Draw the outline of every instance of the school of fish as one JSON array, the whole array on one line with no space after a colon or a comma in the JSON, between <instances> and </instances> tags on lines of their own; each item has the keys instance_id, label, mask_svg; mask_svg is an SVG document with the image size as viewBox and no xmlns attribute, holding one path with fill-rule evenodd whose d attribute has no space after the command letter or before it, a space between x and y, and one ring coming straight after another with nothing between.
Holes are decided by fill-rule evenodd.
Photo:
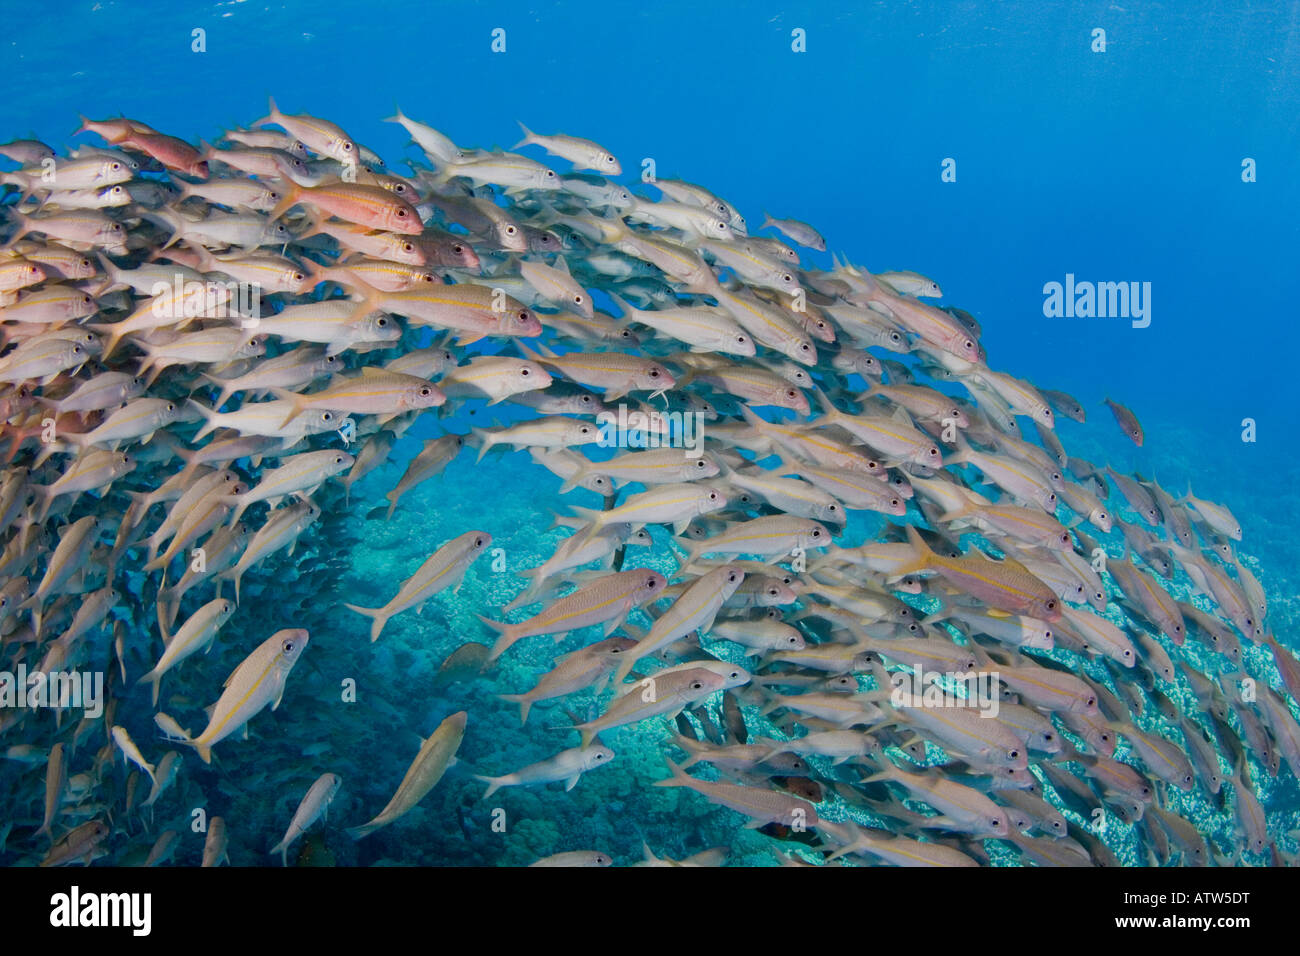
<instances>
[{"instance_id":1,"label":"school of fish","mask_svg":"<svg viewBox=\"0 0 1300 956\"><path fill-rule=\"evenodd\" d=\"M102 672L106 690L99 713L12 706L13 676L0 715L0 864L174 863L186 828L152 829L154 806L252 735L302 729L266 712L311 705L294 694L316 652L307 614L325 614L370 654L390 621L459 586L505 528L461 528L403 581L381 582L388 603L310 608L312 586L341 573L341 560L286 566L300 540L370 521L419 521L401 497L463 456L489 477L496 455L525 450L555 489L566 536L505 607L484 607L428 692L456 709L419 740L373 740L411 764L346 832L358 841L406 816L453 768L476 714L456 705L457 682L482 679L525 648L543 663L531 688L494 687L528 733L544 709L558 752L529 766L469 766L495 805L508 787L581 786L584 774L621 772L607 739L619 728L642 728L664 753L659 786L730 810L732 825L762 831L777 863L1118 865L1107 825L1129 832L1139 864L1290 864L1291 835L1262 802L1267 783L1300 776L1300 665L1268 625L1266 593L1238 551L1243 531L1228 507L1069 454L1056 432L1057 416L1085 421L1079 400L991 367L972 314L931 304L941 288L917 272L872 273L837 256L829 270L805 266L797 249L827 250L812 225L768 216L755 232L727 200L684 180L622 185L620 161L594 141L527 130L512 151L471 149L398 110L419 156L403 176L330 120L281 112L273 100L264 119L197 145L130 119L84 120L66 156L33 139L3 143L0 267L0 525L0 672ZM282 793L284 839L242 865L283 862L354 780L325 739L295 741L323 771L310 787ZM435 431L378 508L352 491L418 419ZM470 403L513 407L517 420L457 432L439 425ZM204 828L202 865L224 863L239 799ZM534 865L611 865L607 847L575 846ZM672 860L646 845L643 865L719 865L725 846ZM227 626L243 600L279 624L253 635ZM1134 411L1106 398L1119 429L1136 447L1148 440ZM634 439L609 453L606 424L621 412ZM1196 821L1191 796L1230 819L1212 832ZM673 421L700 423L695 446L672 441Z\"/></svg>"}]
</instances>

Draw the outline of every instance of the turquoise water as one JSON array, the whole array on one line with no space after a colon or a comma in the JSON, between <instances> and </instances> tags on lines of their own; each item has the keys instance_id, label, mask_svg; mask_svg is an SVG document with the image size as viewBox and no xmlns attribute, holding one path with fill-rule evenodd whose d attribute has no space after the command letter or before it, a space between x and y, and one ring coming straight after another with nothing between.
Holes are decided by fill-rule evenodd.
<instances>
[{"instance_id":1,"label":"turquoise water","mask_svg":"<svg viewBox=\"0 0 1300 956\"><path fill-rule=\"evenodd\" d=\"M514 146L517 123L596 139L621 158L630 184L649 157L660 174L706 185L758 225L765 211L810 222L828 239L828 253L803 251L805 264L827 269L833 252L875 271L914 269L940 282L946 304L975 314L992 367L1077 396L1089 412L1086 425L1060 420L1058 432L1071 454L1230 505L1244 530L1239 552L1267 588L1271 631L1297 649L1296 451L1289 434L1294 385L1298 112L1297 4L1173 4L1126 12L1108 4L1042 5L881 4L864 7L658 4L625 11L602 4L403 3L300 8L233 2L210 5L96 3L24 25L0 50L13 95L0 104L0 139L33 135L62 150L82 113L95 118L122 113L194 142L263 116L268 92L288 111L328 116L390 162L416 154L398 125L382 123L395 104L467 146ZM524 640L490 675L437 688L438 666L462 643L493 640L476 615L496 616L521 588L516 572L542 563L562 537L551 528L560 482L520 452L492 453L477 467L468 449L440 476L407 493L390 522L372 514L427 437L513 419L519 412L472 401L452 415L423 417L394 446L390 463L354 485L347 502L336 483L316 494L324 515L290 555L277 555L244 578L242 602L208 658L167 680L192 726L230 668L278 628L307 627L312 639L278 710L253 720L250 741L222 743L210 768L187 754L177 785L115 836L109 863L131 862L167 827L183 833L173 862L197 865L204 841L188 827L195 807L227 819L233 864L265 865L306 787L326 770L344 779L327 821L309 839L312 862L514 865L566 850L601 849L621 864L640 860L643 842L671 859L726 845L732 863L771 864L779 844L691 792L658 788L670 723L657 719L603 736L618 758L576 785L506 789L486 803L474 774L505 774L575 744L568 726L598 704L594 694L539 706L521 729L515 707L495 695L527 690L551 658L548 638ZM391 620L377 644L342 602L378 607L439 545L471 528L491 532L501 559L476 561L461 588ZM404 819L359 842L344 835L387 803L421 742L448 714L470 714L458 766ZM1070 273L1087 280L1151 282L1152 323L1045 317L1043 286ZM0 763L0 800L21 827L40 815L41 771ZM1288 767L1261 792L1281 848L1300 817L1300 788ZM163 753L140 695L125 699L117 717L152 759ZM151 588L134 575L115 614L137 632L152 629ZM1100 401L1108 396L1135 410L1147 433L1142 449L1125 441ZM1232 814L1200 800L1186 809L1209 833L1228 834ZM670 575L676 566L662 527L639 563ZM1128 863L1141 862L1128 829L1118 824L1111 844ZM0 856L5 865L30 858L16 828ZM1268 653L1248 648L1248 669L1269 674ZM599 497L579 491L563 500L598 509ZM191 52L193 29L206 30L206 53ZM493 29L506 30L506 53L491 52ZM1240 440L1245 418L1257 422L1258 442ZM793 29L806 30L807 52L791 51ZM1242 182L1242 160L1255 160L1258 181ZM1096 27L1107 31L1106 52L1090 50ZM940 179L946 158L956 160L956 182ZM495 807L506 810L506 832L492 829ZM591 642L593 632L566 641L564 651ZM128 659L137 676L151 652ZM751 710L751 733L769 727Z\"/></svg>"}]
</instances>

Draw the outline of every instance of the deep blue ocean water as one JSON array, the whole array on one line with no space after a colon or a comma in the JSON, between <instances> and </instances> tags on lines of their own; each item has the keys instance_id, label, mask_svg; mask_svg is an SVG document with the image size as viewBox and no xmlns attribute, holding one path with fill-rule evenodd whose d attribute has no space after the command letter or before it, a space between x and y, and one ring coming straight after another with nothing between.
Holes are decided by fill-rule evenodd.
<instances>
[{"instance_id":1,"label":"deep blue ocean water","mask_svg":"<svg viewBox=\"0 0 1300 956\"><path fill-rule=\"evenodd\" d=\"M1242 550L1268 589L1277 637L1296 647L1298 467L1293 431L1300 390L1296 383L1300 167L1300 4L923 3L807 4L386 3L278 4L234 1L214 4L104 2L63 5L58 16L30 17L0 45L0 63L10 94L0 101L0 140L32 134L62 149L83 114L96 118L122 113L192 141L262 117L270 93L284 110L328 116L390 162L414 153L400 127L380 121L397 105L467 146L514 146L518 125L594 138L622 158L627 183L651 157L660 175L702 183L739 208L755 229L765 211L814 223L833 251L874 271L914 269L941 282L945 299L979 318L991 366L1077 396L1089 410L1086 426L1063 421L1059 434L1073 453L1230 505L1244 527ZM737 834L736 819L690 795L647 787L663 775L653 731L619 731L608 738L621 763L587 777L574 791L517 788L493 799L512 814L508 834L492 834L473 773L503 773L569 745L561 708L540 708L522 733L513 708L492 696L532 684L524 653L497 678L430 691L437 665L461 642L490 639L473 612L508 602L518 584L477 565L461 591L394 620L376 646L339 602L380 604L435 546L471 527L491 531L513 570L540 562L558 538L543 536L557 506L556 483L519 453L491 457L486 471L465 458L404 500L392 523L363 520L434 427L423 422L396 446L393 463L354 488L352 509L310 543L331 575L263 574L222 640L245 650L273 630L310 618L314 642L279 711L255 724L252 743L220 748L221 770L197 772L157 813L178 820L199 800L228 817L234 863L262 863L308 783L327 768L345 778L324 840L339 862L514 863L599 842L624 863L639 857L641 840L674 857L726 842L744 862L768 862L763 836ZM459 768L404 821L356 845L339 831L374 815L391 794L419 742L445 715L463 708L472 716ZM1150 327L1115 318L1045 318L1043 285L1066 278L1151 283ZM1100 401L1108 396L1133 408L1147 430L1142 449L1125 442ZM362 687L357 705L336 704L338 682L352 676ZM196 863L202 845L190 835L176 859ZM491 52L492 30L506 30L506 53ZM193 29L206 30L206 53L191 52ZM1245 418L1257 422L1258 442L1240 440ZM806 53L791 50L794 29L806 31ZM944 160L955 160L956 182L941 181ZM303 756L301 749L323 740L334 749ZM1279 807L1295 810L1295 792L1278 794ZM1093 51L1096 28L1105 29L1106 51ZM1254 161L1256 182L1242 182L1245 160ZM829 267L831 254L809 253L807 261ZM473 424L500 413L476 409Z\"/></svg>"}]
</instances>

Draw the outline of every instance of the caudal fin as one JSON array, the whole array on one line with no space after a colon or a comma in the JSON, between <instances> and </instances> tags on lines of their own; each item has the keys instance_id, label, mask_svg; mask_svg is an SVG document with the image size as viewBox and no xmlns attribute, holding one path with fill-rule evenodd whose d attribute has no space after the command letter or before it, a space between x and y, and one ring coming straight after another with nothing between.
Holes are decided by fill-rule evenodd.
<instances>
[{"instance_id":1,"label":"caudal fin","mask_svg":"<svg viewBox=\"0 0 1300 956\"><path fill-rule=\"evenodd\" d=\"M497 695L499 699L512 703L517 703L520 708L520 717L521 727L525 725L533 701L525 694L504 694L502 695Z\"/></svg>"},{"instance_id":2,"label":"caudal fin","mask_svg":"<svg viewBox=\"0 0 1300 956\"><path fill-rule=\"evenodd\" d=\"M522 146L534 144L537 141L534 133L530 130L521 122L517 121L525 137L514 145L511 149L517 149Z\"/></svg>"},{"instance_id":3,"label":"caudal fin","mask_svg":"<svg viewBox=\"0 0 1300 956\"><path fill-rule=\"evenodd\" d=\"M137 685L147 683L151 685L151 695L152 699L151 706L156 708L159 697L162 674L155 669L141 676L137 682Z\"/></svg>"},{"instance_id":4,"label":"caudal fin","mask_svg":"<svg viewBox=\"0 0 1300 956\"><path fill-rule=\"evenodd\" d=\"M670 758L666 756L664 759L672 775L668 778L654 782L653 785L657 787L668 787L687 786L692 779L683 769Z\"/></svg>"},{"instance_id":5,"label":"caudal fin","mask_svg":"<svg viewBox=\"0 0 1300 956\"><path fill-rule=\"evenodd\" d=\"M475 774L475 779L488 784L488 787L482 798L485 800L490 798L495 792L501 788L503 778L496 778L488 776Z\"/></svg>"},{"instance_id":6,"label":"caudal fin","mask_svg":"<svg viewBox=\"0 0 1300 956\"><path fill-rule=\"evenodd\" d=\"M505 651L522 637L517 631L517 626L494 620L481 615L477 615L480 621L499 635L490 652L489 661L496 661Z\"/></svg>"},{"instance_id":7,"label":"caudal fin","mask_svg":"<svg viewBox=\"0 0 1300 956\"><path fill-rule=\"evenodd\" d=\"M344 606L355 612L371 618L372 622L370 640L376 642L390 617L382 608L371 609L345 603Z\"/></svg>"}]
</instances>

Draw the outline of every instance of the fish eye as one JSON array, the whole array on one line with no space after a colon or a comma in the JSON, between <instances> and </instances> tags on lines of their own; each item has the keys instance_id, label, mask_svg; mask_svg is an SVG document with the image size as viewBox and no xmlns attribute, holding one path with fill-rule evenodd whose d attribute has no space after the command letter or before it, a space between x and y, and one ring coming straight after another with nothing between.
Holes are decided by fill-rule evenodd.
<instances>
[{"instance_id":1,"label":"fish eye","mask_svg":"<svg viewBox=\"0 0 1300 956\"><path fill-rule=\"evenodd\" d=\"M709 500L717 500L718 496L716 492L709 492Z\"/></svg>"},{"instance_id":2,"label":"fish eye","mask_svg":"<svg viewBox=\"0 0 1300 956\"><path fill-rule=\"evenodd\" d=\"M377 320L376 325L381 328L386 327L388 323L387 317L381 317Z\"/></svg>"},{"instance_id":3,"label":"fish eye","mask_svg":"<svg viewBox=\"0 0 1300 956\"><path fill-rule=\"evenodd\" d=\"M481 547L484 543L484 539L480 536L481 537L476 537L475 542L475 547Z\"/></svg>"},{"instance_id":4,"label":"fish eye","mask_svg":"<svg viewBox=\"0 0 1300 956\"><path fill-rule=\"evenodd\" d=\"M352 143L348 141L344 141L342 144L342 148L344 152L353 152L354 147Z\"/></svg>"},{"instance_id":5,"label":"fish eye","mask_svg":"<svg viewBox=\"0 0 1300 956\"><path fill-rule=\"evenodd\" d=\"M704 684L700 681L697 680L692 682L691 686L693 690L701 690Z\"/></svg>"},{"instance_id":6,"label":"fish eye","mask_svg":"<svg viewBox=\"0 0 1300 956\"><path fill-rule=\"evenodd\" d=\"M328 411L324 411L321 416L321 421L325 422L329 422L333 420L334 416L332 412Z\"/></svg>"},{"instance_id":7,"label":"fish eye","mask_svg":"<svg viewBox=\"0 0 1300 956\"><path fill-rule=\"evenodd\" d=\"M426 397L433 393L432 392L431 387L425 386L420 389L420 396Z\"/></svg>"},{"instance_id":8,"label":"fish eye","mask_svg":"<svg viewBox=\"0 0 1300 956\"><path fill-rule=\"evenodd\" d=\"M577 304L581 304L584 300L584 296L580 294L575 295L573 301Z\"/></svg>"},{"instance_id":9,"label":"fish eye","mask_svg":"<svg viewBox=\"0 0 1300 956\"><path fill-rule=\"evenodd\" d=\"M821 529L814 529L811 534L813 538L817 538L821 536Z\"/></svg>"},{"instance_id":10,"label":"fish eye","mask_svg":"<svg viewBox=\"0 0 1300 956\"><path fill-rule=\"evenodd\" d=\"M293 272L291 275L291 279L295 282L299 282L304 281L306 277L303 273L299 272Z\"/></svg>"},{"instance_id":11,"label":"fish eye","mask_svg":"<svg viewBox=\"0 0 1300 956\"><path fill-rule=\"evenodd\" d=\"M1057 605L1057 601L1054 599L1050 599L1045 605L1046 609L1050 611L1056 609Z\"/></svg>"},{"instance_id":12,"label":"fish eye","mask_svg":"<svg viewBox=\"0 0 1300 956\"><path fill-rule=\"evenodd\" d=\"M520 369L520 375L523 377L528 377L531 373L529 369L525 367Z\"/></svg>"},{"instance_id":13,"label":"fish eye","mask_svg":"<svg viewBox=\"0 0 1300 956\"><path fill-rule=\"evenodd\" d=\"M659 371L656 369L651 369L648 375L652 378L659 378Z\"/></svg>"},{"instance_id":14,"label":"fish eye","mask_svg":"<svg viewBox=\"0 0 1300 956\"><path fill-rule=\"evenodd\" d=\"M556 175L554 171L548 169L544 175L548 178L555 178Z\"/></svg>"},{"instance_id":15,"label":"fish eye","mask_svg":"<svg viewBox=\"0 0 1300 956\"><path fill-rule=\"evenodd\" d=\"M898 507L901 503L898 498L891 498L890 503L891 507Z\"/></svg>"},{"instance_id":16,"label":"fish eye","mask_svg":"<svg viewBox=\"0 0 1300 956\"><path fill-rule=\"evenodd\" d=\"M412 243L403 241L401 244L402 251L406 252L410 252L414 250L414 246Z\"/></svg>"},{"instance_id":17,"label":"fish eye","mask_svg":"<svg viewBox=\"0 0 1300 956\"><path fill-rule=\"evenodd\" d=\"M932 447L929 449L928 454L933 455L938 455L939 451L937 447Z\"/></svg>"},{"instance_id":18,"label":"fish eye","mask_svg":"<svg viewBox=\"0 0 1300 956\"><path fill-rule=\"evenodd\" d=\"M408 214L405 209L398 208L395 214L397 218L406 218Z\"/></svg>"},{"instance_id":19,"label":"fish eye","mask_svg":"<svg viewBox=\"0 0 1300 956\"><path fill-rule=\"evenodd\" d=\"M1091 707L1096 704L1096 700L1095 696L1089 696L1086 701L1086 706Z\"/></svg>"},{"instance_id":20,"label":"fish eye","mask_svg":"<svg viewBox=\"0 0 1300 956\"><path fill-rule=\"evenodd\" d=\"M529 316L528 310L521 310L518 314L518 318L522 321L526 321Z\"/></svg>"},{"instance_id":21,"label":"fish eye","mask_svg":"<svg viewBox=\"0 0 1300 956\"><path fill-rule=\"evenodd\" d=\"M291 639L283 641L282 646L282 651L286 654L291 654L295 651L296 643Z\"/></svg>"}]
</instances>

